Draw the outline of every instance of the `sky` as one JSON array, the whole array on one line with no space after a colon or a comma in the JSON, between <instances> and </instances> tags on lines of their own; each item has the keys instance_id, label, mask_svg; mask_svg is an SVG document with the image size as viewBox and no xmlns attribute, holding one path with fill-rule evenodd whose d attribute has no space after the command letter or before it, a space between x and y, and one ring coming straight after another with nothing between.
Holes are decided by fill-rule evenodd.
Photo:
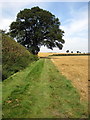
<instances>
[{"instance_id":1,"label":"sky","mask_svg":"<svg viewBox=\"0 0 90 120\"><path fill-rule=\"evenodd\" d=\"M61 50L57 49L59 48L54 48L53 51L42 46L40 52L58 52L62 53L67 51L65 50L74 51L72 52L76 53L76 51L84 52L88 52L88 1L82 0L78 0L78 2L73 0L72 1L74 2L67 1L61 2L63 1L57 1L53 0L53 2L52 2L49 0L48 1L50 2L43 2L39 0L34 0L34 2L32 2L29 0L13 0L13 2L9 0L1 0L0 5L0 16L1 20L0 21L0 29L7 30L8 32L11 22L15 21L17 13L26 8L32 9L30 8L37 6L45 10L47 10L53 14L57 17L58 17L61 24L59 28L65 31L63 39L65 40L65 44L63 45L63 49Z\"/></svg>"}]
</instances>

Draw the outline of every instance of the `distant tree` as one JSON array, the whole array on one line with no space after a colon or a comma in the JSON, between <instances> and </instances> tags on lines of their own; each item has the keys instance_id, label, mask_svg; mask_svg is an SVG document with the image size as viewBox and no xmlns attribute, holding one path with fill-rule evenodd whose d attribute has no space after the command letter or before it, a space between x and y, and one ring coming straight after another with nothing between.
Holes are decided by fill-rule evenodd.
<instances>
[{"instance_id":1,"label":"distant tree","mask_svg":"<svg viewBox=\"0 0 90 120\"><path fill-rule=\"evenodd\" d=\"M68 53L69 53L69 50L65 51Z\"/></svg>"},{"instance_id":2,"label":"distant tree","mask_svg":"<svg viewBox=\"0 0 90 120\"><path fill-rule=\"evenodd\" d=\"M73 51L70 52L73 53Z\"/></svg>"},{"instance_id":3,"label":"distant tree","mask_svg":"<svg viewBox=\"0 0 90 120\"><path fill-rule=\"evenodd\" d=\"M79 53L79 51L76 52Z\"/></svg>"},{"instance_id":4,"label":"distant tree","mask_svg":"<svg viewBox=\"0 0 90 120\"><path fill-rule=\"evenodd\" d=\"M6 31L1 29L0 28L0 33L5 34Z\"/></svg>"},{"instance_id":5,"label":"distant tree","mask_svg":"<svg viewBox=\"0 0 90 120\"><path fill-rule=\"evenodd\" d=\"M57 48L62 49L65 42L62 38L64 33L65 32L60 29L60 23L58 18L55 18L55 15L54 15L48 11L41 9L38 7L34 7L30 9L25 9L19 12L17 15L16 21L11 23L10 28L10 36L13 36L11 37L16 38L17 42L18 42L24 46L27 47L28 50L33 54L38 54L38 52L40 51L40 47L43 45L48 47L46 48L52 49L52 51L54 47L59 47Z\"/></svg>"}]
</instances>

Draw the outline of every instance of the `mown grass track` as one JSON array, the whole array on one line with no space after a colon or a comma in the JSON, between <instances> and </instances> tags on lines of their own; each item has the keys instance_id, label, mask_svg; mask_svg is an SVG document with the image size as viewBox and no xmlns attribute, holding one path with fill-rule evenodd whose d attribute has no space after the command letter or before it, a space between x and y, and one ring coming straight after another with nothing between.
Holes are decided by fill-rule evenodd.
<instances>
[{"instance_id":1,"label":"mown grass track","mask_svg":"<svg viewBox=\"0 0 90 120\"><path fill-rule=\"evenodd\" d=\"M80 95L79 95L77 90L72 86L71 82L61 75L57 69L51 61L52 60L46 59L41 59L36 62L35 62L22 71L15 74L7 79L3 82L3 118L83 118L87 117L87 112L88 106L87 108L86 104L80 103Z\"/></svg>"}]
</instances>

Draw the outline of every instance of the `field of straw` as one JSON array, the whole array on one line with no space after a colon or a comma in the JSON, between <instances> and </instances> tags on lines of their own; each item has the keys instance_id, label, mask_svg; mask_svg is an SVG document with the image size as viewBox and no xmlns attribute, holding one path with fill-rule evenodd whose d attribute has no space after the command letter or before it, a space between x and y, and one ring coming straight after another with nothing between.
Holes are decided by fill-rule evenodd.
<instances>
[{"instance_id":1,"label":"field of straw","mask_svg":"<svg viewBox=\"0 0 90 120\"><path fill-rule=\"evenodd\" d=\"M52 61L62 74L66 76L69 80L71 80L72 83L74 87L76 87L79 92L81 96L81 100L87 100L88 98L88 56L53 56L51 60L52 60Z\"/></svg>"},{"instance_id":2,"label":"field of straw","mask_svg":"<svg viewBox=\"0 0 90 120\"><path fill-rule=\"evenodd\" d=\"M38 55L40 57L48 57L49 55L58 54L56 53L45 53L39 52Z\"/></svg>"}]
</instances>

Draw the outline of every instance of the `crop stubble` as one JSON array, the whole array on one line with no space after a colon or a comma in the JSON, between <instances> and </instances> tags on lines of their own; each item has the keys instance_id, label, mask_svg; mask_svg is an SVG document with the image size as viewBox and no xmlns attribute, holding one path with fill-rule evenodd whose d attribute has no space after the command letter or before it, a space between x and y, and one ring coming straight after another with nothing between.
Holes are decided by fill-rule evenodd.
<instances>
[{"instance_id":1,"label":"crop stubble","mask_svg":"<svg viewBox=\"0 0 90 120\"><path fill-rule=\"evenodd\" d=\"M80 100L88 100L88 56L56 56L52 57L52 60L54 64L55 64L62 74L66 76L69 80L71 80L74 87L76 87L79 92L81 96Z\"/></svg>"}]
</instances>

